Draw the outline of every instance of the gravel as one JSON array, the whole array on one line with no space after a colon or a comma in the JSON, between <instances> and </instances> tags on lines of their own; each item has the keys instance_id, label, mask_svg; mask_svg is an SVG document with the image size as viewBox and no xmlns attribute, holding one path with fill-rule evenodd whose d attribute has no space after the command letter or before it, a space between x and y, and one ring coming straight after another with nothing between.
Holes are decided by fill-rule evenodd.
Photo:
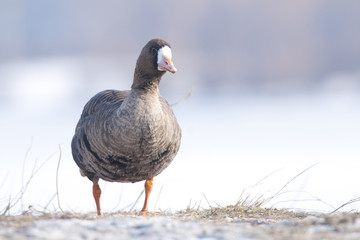
<instances>
[{"instance_id":1,"label":"gravel","mask_svg":"<svg viewBox=\"0 0 360 240\"><path fill-rule=\"evenodd\" d=\"M38 216L34 215L6 216L0 216L0 239L116 239L200 239L204 240L221 239L346 239L360 239L360 216L356 214L316 215L309 214L302 218L281 216L276 218L260 217L229 217L225 216L204 218L203 216L183 214L163 214L159 216L142 217L132 213L114 214L99 218L91 214L46 214Z\"/></svg>"}]
</instances>

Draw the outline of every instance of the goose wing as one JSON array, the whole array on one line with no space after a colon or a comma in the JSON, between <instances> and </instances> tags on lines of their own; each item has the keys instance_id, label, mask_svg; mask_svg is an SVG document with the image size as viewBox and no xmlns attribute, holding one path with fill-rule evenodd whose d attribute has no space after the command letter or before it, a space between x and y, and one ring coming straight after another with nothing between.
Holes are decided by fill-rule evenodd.
<instances>
[{"instance_id":1,"label":"goose wing","mask_svg":"<svg viewBox=\"0 0 360 240\"><path fill-rule=\"evenodd\" d=\"M99 125L106 119L112 115L112 113L118 109L129 94L129 91L105 90L97 94L88 101L84 108L79 121L76 127L75 134L72 140L72 154L75 161L79 167L82 174L86 176L92 181L95 176L96 171L89 160L88 155L92 155L92 157L99 158L97 151L93 149L90 145L89 141L94 139L88 139L87 133L95 131L93 122L95 122Z\"/></svg>"}]
</instances>

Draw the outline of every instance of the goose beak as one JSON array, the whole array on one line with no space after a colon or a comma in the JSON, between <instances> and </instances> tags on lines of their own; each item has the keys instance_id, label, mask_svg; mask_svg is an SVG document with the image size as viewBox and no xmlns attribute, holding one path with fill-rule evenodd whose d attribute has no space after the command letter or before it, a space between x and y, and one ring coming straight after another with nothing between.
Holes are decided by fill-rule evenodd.
<instances>
[{"instance_id":1,"label":"goose beak","mask_svg":"<svg viewBox=\"0 0 360 240\"><path fill-rule=\"evenodd\" d=\"M158 64L158 70L163 71L168 71L174 74L177 70L171 60L171 59L165 56L162 56L161 60Z\"/></svg>"}]
</instances>

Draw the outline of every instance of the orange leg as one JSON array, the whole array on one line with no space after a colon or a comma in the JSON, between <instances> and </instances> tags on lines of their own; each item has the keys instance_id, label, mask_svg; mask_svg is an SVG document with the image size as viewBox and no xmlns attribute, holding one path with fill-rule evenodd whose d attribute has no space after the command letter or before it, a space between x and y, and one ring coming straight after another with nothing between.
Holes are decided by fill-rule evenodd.
<instances>
[{"instance_id":1,"label":"orange leg","mask_svg":"<svg viewBox=\"0 0 360 240\"><path fill-rule=\"evenodd\" d=\"M98 181L94 181L93 184L93 194L95 201L97 209L97 212L98 216L102 216L103 215L101 211L100 204L100 200L101 190L98 184Z\"/></svg>"},{"instance_id":2,"label":"orange leg","mask_svg":"<svg viewBox=\"0 0 360 240\"><path fill-rule=\"evenodd\" d=\"M145 198L144 205L140 213L143 216L147 216L148 212L148 203L149 197L153 187L153 178L149 178L151 179L146 180L145 185Z\"/></svg>"}]
</instances>

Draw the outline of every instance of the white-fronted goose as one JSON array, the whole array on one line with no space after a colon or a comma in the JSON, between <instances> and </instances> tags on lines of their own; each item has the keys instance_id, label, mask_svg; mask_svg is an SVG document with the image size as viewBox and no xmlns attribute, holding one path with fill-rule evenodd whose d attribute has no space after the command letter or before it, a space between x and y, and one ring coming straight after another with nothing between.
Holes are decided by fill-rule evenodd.
<instances>
[{"instance_id":1,"label":"white-fronted goose","mask_svg":"<svg viewBox=\"0 0 360 240\"><path fill-rule=\"evenodd\" d=\"M170 46L166 41L159 39L153 39L144 46L137 60L131 91L105 90L92 97L85 106L75 131L71 146L73 158L80 169L81 175L89 178L93 183L93 194L96 204L98 215L102 215L100 204L101 191L98 182L100 178L112 182L136 182L145 180L145 202L140 214L146 215L148 210L148 200L153 184L153 178L163 171L172 161L177 153L180 146L181 136L181 130L170 105L164 98L160 96L158 86L162 77L166 71L174 73L177 71L172 62L172 54Z\"/></svg>"}]
</instances>

